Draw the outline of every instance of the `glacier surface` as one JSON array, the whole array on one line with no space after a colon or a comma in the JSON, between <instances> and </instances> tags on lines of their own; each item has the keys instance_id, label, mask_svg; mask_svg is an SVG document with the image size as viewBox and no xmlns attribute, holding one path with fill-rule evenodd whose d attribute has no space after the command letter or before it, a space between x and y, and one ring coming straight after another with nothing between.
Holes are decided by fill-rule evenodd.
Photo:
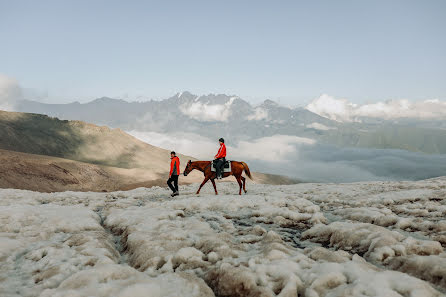
<instances>
[{"instance_id":1,"label":"glacier surface","mask_svg":"<svg viewBox=\"0 0 446 297\"><path fill-rule=\"evenodd\" d=\"M170 198L166 189L156 187L148 189L142 188L126 192L100 193L84 192L42 193L19 190L0 190L0 296L7 296L304 296L308 297L325 296L443 296L446 291L446 177L416 182L366 182L346 184L302 184L287 186L249 185L247 194L239 197L233 183L219 183L220 195L215 196L210 185L204 187L201 195L194 195L197 185L181 186L181 197Z\"/></svg>"}]
</instances>

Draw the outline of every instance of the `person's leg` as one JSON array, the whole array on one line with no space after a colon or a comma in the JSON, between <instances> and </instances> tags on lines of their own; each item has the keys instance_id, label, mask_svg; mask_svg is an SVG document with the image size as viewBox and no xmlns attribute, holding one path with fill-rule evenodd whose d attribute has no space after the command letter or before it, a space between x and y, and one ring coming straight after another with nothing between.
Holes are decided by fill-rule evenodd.
<instances>
[{"instance_id":1,"label":"person's leg","mask_svg":"<svg viewBox=\"0 0 446 297\"><path fill-rule=\"evenodd\" d=\"M178 187L178 180L179 176L177 175L173 176L174 178L174 187L177 193L178 193L179 188Z\"/></svg>"},{"instance_id":2,"label":"person's leg","mask_svg":"<svg viewBox=\"0 0 446 297\"><path fill-rule=\"evenodd\" d=\"M216 170L218 179L221 179L223 174L222 170L223 168L222 166L223 162L221 158L219 158L217 163Z\"/></svg>"},{"instance_id":3,"label":"person's leg","mask_svg":"<svg viewBox=\"0 0 446 297\"><path fill-rule=\"evenodd\" d=\"M219 159L215 159L214 162L214 164L216 175L217 180L219 177Z\"/></svg>"},{"instance_id":4,"label":"person's leg","mask_svg":"<svg viewBox=\"0 0 446 297\"><path fill-rule=\"evenodd\" d=\"M222 178L224 174L224 168L225 162L225 158L223 158L219 159L220 163L219 162L220 172L220 178Z\"/></svg>"},{"instance_id":5,"label":"person's leg","mask_svg":"<svg viewBox=\"0 0 446 297\"><path fill-rule=\"evenodd\" d=\"M167 182L167 184L172 191L173 192L175 192L175 189L172 184L173 180L172 177L170 177Z\"/></svg>"}]
</instances>

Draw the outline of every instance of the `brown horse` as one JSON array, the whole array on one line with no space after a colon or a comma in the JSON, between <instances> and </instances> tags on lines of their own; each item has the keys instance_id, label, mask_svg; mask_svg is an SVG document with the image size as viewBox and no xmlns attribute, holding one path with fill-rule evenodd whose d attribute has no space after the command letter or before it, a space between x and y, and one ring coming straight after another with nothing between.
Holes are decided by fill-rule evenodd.
<instances>
[{"instance_id":1,"label":"brown horse","mask_svg":"<svg viewBox=\"0 0 446 297\"><path fill-rule=\"evenodd\" d=\"M198 161L192 162L189 160L186 167L184 171L184 175L187 176L191 171L195 169L203 172L205 177L198 190L196 194L198 194L206 182L210 179L213 185L216 196L218 194L215 182L216 176L216 172L212 172L211 169L212 161ZM241 195L242 186L245 193L247 192L245 186L246 179L242 176L243 170L250 179L252 179L250 171L248 165L244 162L231 161L231 172L225 172L222 177L227 177L233 175L236 179L240 187L239 191L239 195Z\"/></svg>"}]
</instances>

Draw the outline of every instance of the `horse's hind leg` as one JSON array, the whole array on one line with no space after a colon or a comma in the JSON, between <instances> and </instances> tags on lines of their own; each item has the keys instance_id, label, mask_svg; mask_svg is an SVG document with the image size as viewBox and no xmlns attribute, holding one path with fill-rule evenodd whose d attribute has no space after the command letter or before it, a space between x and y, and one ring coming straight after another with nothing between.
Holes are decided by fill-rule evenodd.
<instances>
[{"instance_id":1,"label":"horse's hind leg","mask_svg":"<svg viewBox=\"0 0 446 297\"><path fill-rule=\"evenodd\" d=\"M198 194L199 194L201 189L204 185L209 179L209 177L205 177L205 178L199 188L197 192L195 193Z\"/></svg>"},{"instance_id":2,"label":"horse's hind leg","mask_svg":"<svg viewBox=\"0 0 446 297\"><path fill-rule=\"evenodd\" d=\"M247 192L246 189L245 184L246 186L246 178L242 176L241 179L243 183L243 189L245 193Z\"/></svg>"},{"instance_id":3,"label":"horse's hind leg","mask_svg":"<svg viewBox=\"0 0 446 297\"><path fill-rule=\"evenodd\" d=\"M216 187L215 180L213 179L211 179L211 181L213 185L215 192L216 195L218 195L217 188Z\"/></svg>"},{"instance_id":4,"label":"horse's hind leg","mask_svg":"<svg viewBox=\"0 0 446 297\"><path fill-rule=\"evenodd\" d=\"M242 187L241 176L237 176L236 178L239 185L239 195L241 195Z\"/></svg>"}]
</instances>

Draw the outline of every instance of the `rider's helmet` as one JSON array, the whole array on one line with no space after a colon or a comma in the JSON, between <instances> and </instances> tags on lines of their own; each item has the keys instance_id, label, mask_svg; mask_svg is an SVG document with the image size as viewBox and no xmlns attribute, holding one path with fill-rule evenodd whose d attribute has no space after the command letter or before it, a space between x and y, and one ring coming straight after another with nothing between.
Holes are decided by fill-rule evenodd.
<instances>
[{"instance_id":1,"label":"rider's helmet","mask_svg":"<svg viewBox=\"0 0 446 297\"><path fill-rule=\"evenodd\" d=\"M224 139L222 138L220 138L219 141L220 142L224 143Z\"/></svg>"}]
</instances>

